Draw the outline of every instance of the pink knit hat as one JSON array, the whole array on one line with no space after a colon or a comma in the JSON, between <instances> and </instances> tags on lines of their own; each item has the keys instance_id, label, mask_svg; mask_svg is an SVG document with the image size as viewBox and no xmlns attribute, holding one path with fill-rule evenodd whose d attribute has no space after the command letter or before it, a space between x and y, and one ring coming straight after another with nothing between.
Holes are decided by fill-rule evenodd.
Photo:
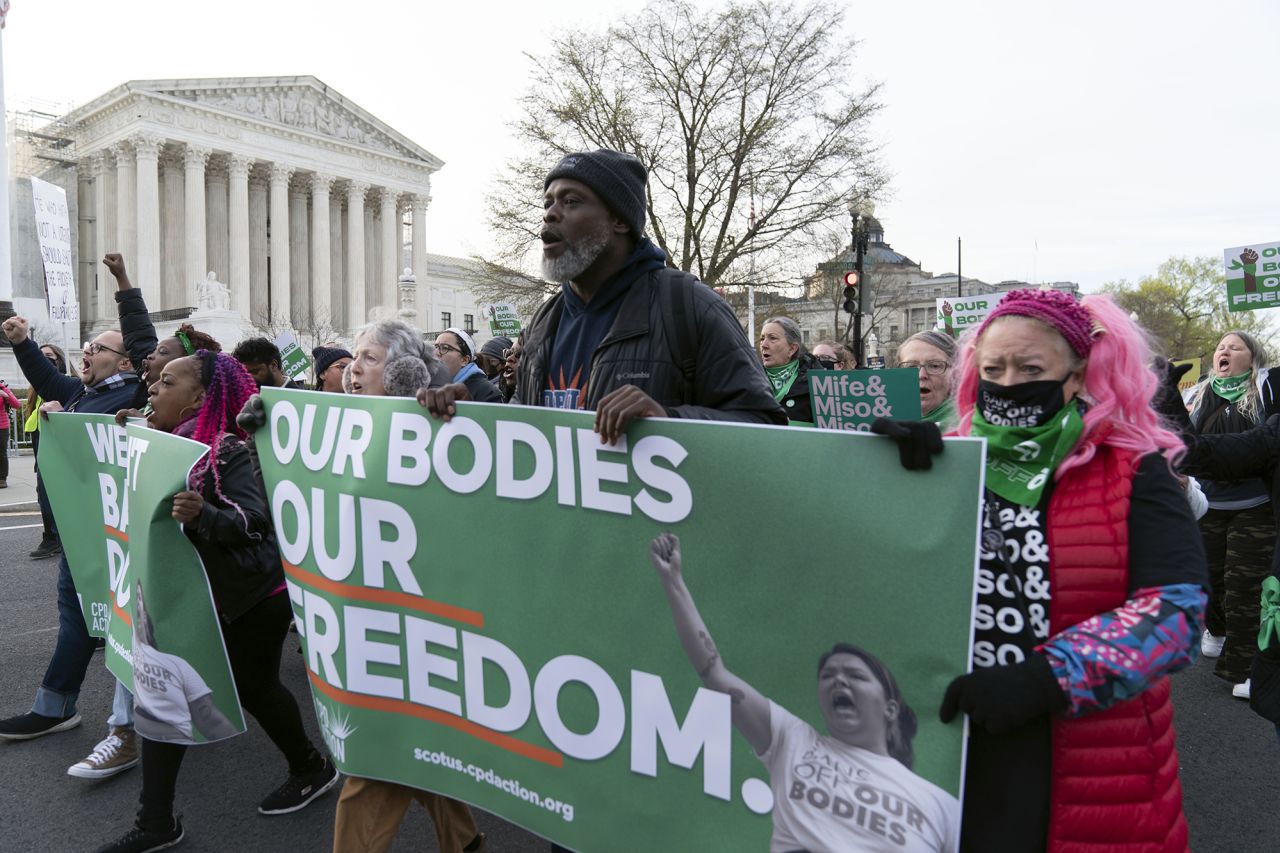
<instances>
[{"instance_id":1,"label":"pink knit hat","mask_svg":"<svg viewBox=\"0 0 1280 853\"><path fill-rule=\"evenodd\" d=\"M978 332L980 337L993 321L1000 317L1012 315L1030 317L1046 323L1058 331L1080 358L1087 358L1094 338L1094 321L1088 311L1070 294L1060 291L1040 289L1010 290L985 319Z\"/></svg>"}]
</instances>

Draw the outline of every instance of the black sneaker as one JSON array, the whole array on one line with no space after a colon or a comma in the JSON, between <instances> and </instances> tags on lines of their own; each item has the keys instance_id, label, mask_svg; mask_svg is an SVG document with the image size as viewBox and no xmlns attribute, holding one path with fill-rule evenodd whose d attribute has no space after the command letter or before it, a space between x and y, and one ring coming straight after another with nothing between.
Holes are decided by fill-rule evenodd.
<instances>
[{"instance_id":1,"label":"black sneaker","mask_svg":"<svg viewBox=\"0 0 1280 853\"><path fill-rule=\"evenodd\" d=\"M313 772L296 776L291 774L283 784L269 795L260 803L258 810L263 815L275 815L291 813L300 810L332 788L337 782L341 775L326 756L321 768Z\"/></svg>"},{"instance_id":2,"label":"black sneaker","mask_svg":"<svg viewBox=\"0 0 1280 853\"><path fill-rule=\"evenodd\" d=\"M149 831L136 826L116 841L98 848L94 853L147 853L176 846L184 839L185 835L180 819L175 818L173 828L166 831Z\"/></svg>"},{"instance_id":3,"label":"black sneaker","mask_svg":"<svg viewBox=\"0 0 1280 853\"><path fill-rule=\"evenodd\" d=\"M78 713L63 717L50 717L30 712L23 715L0 720L0 740L28 740L52 733L64 731L78 726L82 720Z\"/></svg>"},{"instance_id":4,"label":"black sneaker","mask_svg":"<svg viewBox=\"0 0 1280 853\"><path fill-rule=\"evenodd\" d=\"M58 556L62 553L62 548L59 537L46 537L36 549L29 553L30 558L41 559Z\"/></svg>"}]
</instances>

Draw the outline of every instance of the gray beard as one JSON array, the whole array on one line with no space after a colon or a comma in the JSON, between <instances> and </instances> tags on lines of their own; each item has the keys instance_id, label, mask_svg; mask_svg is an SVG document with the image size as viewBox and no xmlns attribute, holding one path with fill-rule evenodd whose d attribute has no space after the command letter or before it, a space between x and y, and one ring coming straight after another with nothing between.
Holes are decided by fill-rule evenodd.
<instances>
[{"instance_id":1,"label":"gray beard","mask_svg":"<svg viewBox=\"0 0 1280 853\"><path fill-rule=\"evenodd\" d=\"M606 221L598 231L586 235L575 242L567 244L565 249L557 258L541 258L541 269L544 279L553 282L573 281L585 271L600 255L609 241L611 230L610 226Z\"/></svg>"}]
</instances>

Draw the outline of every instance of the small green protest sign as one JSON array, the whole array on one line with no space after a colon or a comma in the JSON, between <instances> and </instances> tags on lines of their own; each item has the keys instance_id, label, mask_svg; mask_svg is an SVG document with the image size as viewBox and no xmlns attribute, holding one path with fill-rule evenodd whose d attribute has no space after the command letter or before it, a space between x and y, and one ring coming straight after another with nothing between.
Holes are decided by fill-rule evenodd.
<instances>
[{"instance_id":1,"label":"small green protest sign","mask_svg":"<svg viewBox=\"0 0 1280 853\"><path fill-rule=\"evenodd\" d=\"M903 471L893 442L866 434L660 419L637 421L617 445L601 445L590 414L464 402L449 424L431 420L413 400L323 395L263 388L268 420L257 442L320 728L340 770L460 798L576 850L607 851L796 849L954 851L958 844L962 727L941 725L934 712L950 679L968 669L982 455L979 441L953 439L928 473ZM867 647L890 675L869 680L864 698L818 686L817 657L841 642ZM792 535L812 522L809 495L875 481L877 512L860 514L816 536ZM731 694L703 684L707 648L752 690L752 735L739 728ZM681 642L695 598L713 647ZM770 501L743 500L760 489L760 465L786 464L787 477L770 479ZM680 536L681 555L654 556L665 530ZM908 726L886 741L885 701ZM845 728L866 734L865 747L836 737ZM769 732L769 750L753 749L760 731Z\"/></svg>"},{"instance_id":2,"label":"small green protest sign","mask_svg":"<svg viewBox=\"0 0 1280 853\"><path fill-rule=\"evenodd\" d=\"M1280 241L1228 248L1224 252L1224 259L1228 308L1231 313L1278 307L1280 303Z\"/></svg>"},{"instance_id":3,"label":"small green protest sign","mask_svg":"<svg viewBox=\"0 0 1280 853\"><path fill-rule=\"evenodd\" d=\"M1005 293L983 295L939 298L935 300L936 310L936 328L945 332L953 337L958 337L971 329L977 328L1005 295Z\"/></svg>"},{"instance_id":4,"label":"small green protest sign","mask_svg":"<svg viewBox=\"0 0 1280 853\"><path fill-rule=\"evenodd\" d=\"M131 450L125 429L116 425L113 416L54 413L41 423L39 458L41 473L58 528L63 532L62 545L90 635L106 638L114 601L112 591L123 592L128 564L128 501L125 484Z\"/></svg>"},{"instance_id":5,"label":"small green protest sign","mask_svg":"<svg viewBox=\"0 0 1280 853\"><path fill-rule=\"evenodd\" d=\"M41 467L90 633L107 638L104 660L109 670L134 692L137 730L150 739L183 743L199 743L239 734L245 727L208 582L196 550L171 515L173 494L186 489L186 475L208 449L204 445L132 424L120 428L111 416L55 413L42 426Z\"/></svg>"},{"instance_id":6,"label":"small green protest sign","mask_svg":"<svg viewBox=\"0 0 1280 853\"><path fill-rule=\"evenodd\" d=\"M286 331L276 337L274 342L281 353L281 367L286 376L290 379L299 379L311 365L310 359L298 343L292 332Z\"/></svg>"},{"instance_id":7,"label":"small green protest sign","mask_svg":"<svg viewBox=\"0 0 1280 853\"><path fill-rule=\"evenodd\" d=\"M810 371L808 375L811 402L817 428L866 431L878 416L903 420L918 420L921 416L919 376L918 370L895 368L891 369L845 371Z\"/></svg>"},{"instance_id":8,"label":"small green protest sign","mask_svg":"<svg viewBox=\"0 0 1280 853\"><path fill-rule=\"evenodd\" d=\"M510 303L494 303L489 305L485 309L488 320L490 333L495 336L501 335L513 338L521 332L521 321L515 306Z\"/></svg>"}]
</instances>

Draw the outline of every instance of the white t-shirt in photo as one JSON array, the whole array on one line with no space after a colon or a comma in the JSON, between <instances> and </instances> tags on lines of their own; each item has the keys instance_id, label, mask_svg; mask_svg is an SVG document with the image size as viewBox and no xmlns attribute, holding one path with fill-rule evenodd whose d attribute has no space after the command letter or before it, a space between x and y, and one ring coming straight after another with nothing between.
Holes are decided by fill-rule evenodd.
<instances>
[{"instance_id":1,"label":"white t-shirt in photo","mask_svg":"<svg viewBox=\"0 0 1280 853\"><path fill-rule=\"evenodd\" d=\"M760 757L768 770L774 799L771 853L791 851L846 851L955 853L959 839L960 807L957 799L939 787L918 776L894 758L882 756L825 735L775 703L771 702L771 745Z\"/></svg>"},{"instance_id":2,"label":"white t-shirt in photo","mask_svg":"<svg viewBox=\"0 0 1280 853\"><path fill-rule=\"evenodd\" d=\"M197 672L184 659L160 651L143 643L137 642L135 637L133 656L135 705L145 712L136 722L139 731L146 736L146 717L156 719L181 732L188 740L192 739L191 703L212 692Z\"/></svg>"}]
</instances>

